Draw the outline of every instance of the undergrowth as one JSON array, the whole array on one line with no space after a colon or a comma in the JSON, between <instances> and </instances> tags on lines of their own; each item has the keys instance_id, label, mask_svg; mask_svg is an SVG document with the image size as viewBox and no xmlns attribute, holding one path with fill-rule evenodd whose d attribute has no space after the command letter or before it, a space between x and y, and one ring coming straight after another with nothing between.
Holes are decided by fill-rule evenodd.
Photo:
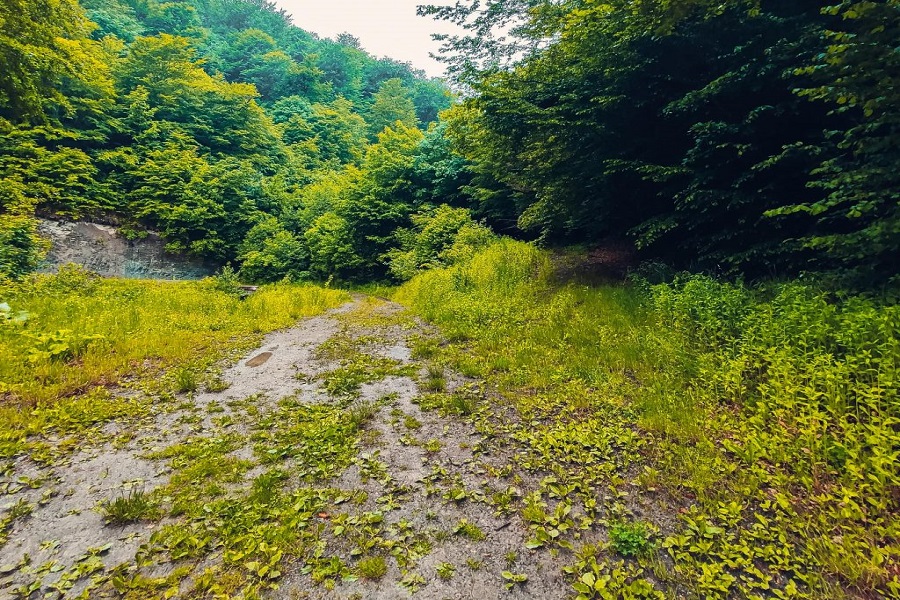
<instances>
[{"instance_id":1,"label":"undergrowth","mask_svg":"<svg viewBox=\"0 0 900 600\"><path fill-rule=\"evenodd\" d=\"M754 289L689 275L670 284L592 287L554 283L549 255L529 245L503 239L464 264L421 274L398 290L395 298L438 326L453 343L442 351L443 360L462 373L483 378L497 391L472 414L486 440L481 446L509 445L515 453L517 466L541 478L539 486L518 505L533 534L525 546L571 551L569 573L579 598L653 598L676 595L704 597L844 598L871 595L900 596L900 520L900 460L900 368L900 307L858 297L836 299L797 282ZM649 532L622 528L650 506L661 536L650 548ZM611 545L582 544L582 532L605 527L612 533ZM450 401L436 394L421 404L443 407Z\"/></svg>"}]
</instances>

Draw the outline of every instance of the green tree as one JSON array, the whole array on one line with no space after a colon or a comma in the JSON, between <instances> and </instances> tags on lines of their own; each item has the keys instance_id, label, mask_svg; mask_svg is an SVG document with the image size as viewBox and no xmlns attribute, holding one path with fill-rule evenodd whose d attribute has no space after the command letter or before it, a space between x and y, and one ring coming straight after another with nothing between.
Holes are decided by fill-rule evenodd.
<instances>
[{"instance_id":1,"label":"green tree","mask_svg":"<svg viewBox=\"0 0 900 600\"><path fill-rule=\"evenodd\" d=\"M356 274L358 269L362 263L362 259L354 250L350 229L346 220L333 212L328 212L317 218L308 230L303 234L310 253L310 272L316 279L325 280L331 277L336 277L342 279L352 279Z\"/></svg>"},{"instance_id":2,"label":"green tree","mask_svg":"<svg viewBox=\"0 0 900 600\"><path fill-rule=\"evenodd\" d=\"M108 85L109 78L104 66L99 45L88 38L95 25L89 21L76 0L4 0L0 5L0 78L0 118L17 123L29 120L43 121L48 104L69 107L69 101L60 91L62 81L67 78L78 80L86 87L100 87Z\"/></svg>"},{"instance_id":3,"label":"green tree","mask_svg":"<svg viewBox=\"0 0 900 600\"><path fill-rule=\"evenodd\" d=\"M374 95L372 105L367 114L367 121L370 140L374 141L385 128L392 127L398 122L407 127L416 127L418 123L416 115L416 108L411 98L409 90L404 86L402 80L396 78L385 81Z\"/></svg>"},{"instance_id":4,"label":"green tree","mask_svg":"<svg viewBox=\"0 0 900 600\"><path fill-rule=\"evenodd\" d=\"M798 73L812 78L813 85L801 90L801 95L820 101L852 120L849 127L831 130L838 151L827 157L816 171L813 184L826 193L816 201L799 202L772 212L776 214L806 214L815 217L819 225L813 234L801 239L807 247L825 255L824 263L857 270L865 277L881 280L896 275L896 261L900 248L900 100L900 53L896 47L900 35L900 2L892 0L878 2L846 0L822 9L825 14L840 19L831 23L826 35L829 43L825 52L816 54L811 65L799 69Z\"/></svg>"},{"instance_id":5,"label":"green tree","mask_svg":"<svg viewBox=\"0 0 900 600\"><path fill-rule=\"evenodd\" d=\"M411 176L414 156L423 138L421 131L398 122L394 128L388 127L378 136L378 142L367 149L357 184L348 191L346 200L339 210L339 214L345 218L351 232L355 253L362 257L360 278L382 276L386 273L384 256L394 245L394 233L398 228L408 226L414 207Z\"/></svg>"},{"instance_id":6,"label":"green tree","mask_svg":"<svg viewBox=\"0 0 900 600\"><path fill-rule=\"evenodd\" d=\"M305 240L286 230L279 220L274 217L267 217L251 229L241 245L238 258L241 262L241 275L249 281L260 282L273 282L289 277L294 280L305 279L309 274L307 270L309 258Z\"/></svg>"}]
</instances>

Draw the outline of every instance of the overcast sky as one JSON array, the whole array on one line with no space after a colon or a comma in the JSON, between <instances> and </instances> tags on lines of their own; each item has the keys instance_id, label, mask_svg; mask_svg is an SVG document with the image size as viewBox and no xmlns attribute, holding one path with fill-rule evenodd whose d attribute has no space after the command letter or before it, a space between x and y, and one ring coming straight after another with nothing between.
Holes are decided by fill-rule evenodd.
<instances>
[{"instance_id":1,"label":"overcast sky","mask_svg":"<svg viewBox=\"0 0 900 600\"><path fill-rule=\"evenodd\" d=\"M430 34L441 31L447 32L450 26L427 17L416 16L416 5L429 3L425 0L275 0L276 4L292 15L294 24L321 37L334 38L338 33L347 32L359 39L363 48L377 57L386 56L407 62L433 76L443 76L443 66L429 57L429 52L437 52L439 44L431 40Z\"/></svg>"}]
</instances>

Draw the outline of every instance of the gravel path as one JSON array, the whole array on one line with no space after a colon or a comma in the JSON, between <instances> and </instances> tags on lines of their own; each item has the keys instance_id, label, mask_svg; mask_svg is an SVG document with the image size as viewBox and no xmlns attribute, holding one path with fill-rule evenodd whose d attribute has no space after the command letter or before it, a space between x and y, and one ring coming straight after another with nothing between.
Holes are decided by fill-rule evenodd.
<instances>
[{"instance_id":1,"label":"gravel path","mask_svg":"<svg viewBox=\"0 0 900 600\"><path fill-rule=\"evenodd\" d=\"M224 390L181 394L166 402L152 401L149 412L128 422L108 423L97 439L83 439L76 449L49 463L21 456L0 472L0 505L8 515L17 505L33 507L30 515L16 519L0 552L0 598L119 597L124 593L108 584L112 574L138 569L147 577L166 578L185 565L185 561L159 562L148 566L138 560L154 532L179 521L177 516L120 525L108 525L99 507L102 503L140 491L148 494L171 482L173 470L164 452L192 440L238 439L229 457L247 464L241 479L234 482L228 493L245 494L253 479L265 471L251 441L259 423L287 397L308 404L335 402L324 386L326 375L342 367L342 356L323 352L323 344L341 341L363 354L393 362L393 373L362 383L346 402L349 407L369 407L371 412L356 448L358 457L326 486L364 499L350 507L332 507L351 516L383 514L382 531L404 531L425 541L404 565L388 557L386 573L379 578L343 577L315 583L300 557L286 556L277 588L263 592L269 598L426 599L560 598L568 595L560 564L546 552L531 555L523 546L529 532L515 512L505 516L488 502L478 501L508 484L490 476L490 457L472 452L481 440L469 420L419 407L429 373L426 362L412 358L411 341L437 337L435 332L405 315L397 304L360 297L343 307L266 337L261 346L221 372ZM324 524L320 541L328 553L351 567L358 556ZM200 571L221 561L221 553L212 552L202 560L187 563L194 574L181 579L172 593L186 597ZM446 393L471 388L476 383L446 372ZM508 583L501 572L527 576L527 583ZM481 534L466 536L459 525L472 524Z\"/></svg>"}]
</instances>

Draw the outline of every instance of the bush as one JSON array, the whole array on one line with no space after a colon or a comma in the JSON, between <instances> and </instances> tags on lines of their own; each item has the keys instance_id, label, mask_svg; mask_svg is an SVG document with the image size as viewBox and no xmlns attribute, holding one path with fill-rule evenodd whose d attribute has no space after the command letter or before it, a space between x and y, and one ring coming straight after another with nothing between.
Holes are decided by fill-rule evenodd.
<instances>
[{"instance_id":1,"label":"bush","mask_svg":"<svg viewBox=\"0 0 900 600\"><path fill-rule=\"evenodd\" d=\"M469 259L477 250L496 240L496 236L488 228L473 222L469 210L442 205L433 211L413 216L414 228L398 234L402 246L388 255L390 263L390 272L400 280L410 280L418 272L432 268L449 265Z\"/></svg>"}]
</instances>

